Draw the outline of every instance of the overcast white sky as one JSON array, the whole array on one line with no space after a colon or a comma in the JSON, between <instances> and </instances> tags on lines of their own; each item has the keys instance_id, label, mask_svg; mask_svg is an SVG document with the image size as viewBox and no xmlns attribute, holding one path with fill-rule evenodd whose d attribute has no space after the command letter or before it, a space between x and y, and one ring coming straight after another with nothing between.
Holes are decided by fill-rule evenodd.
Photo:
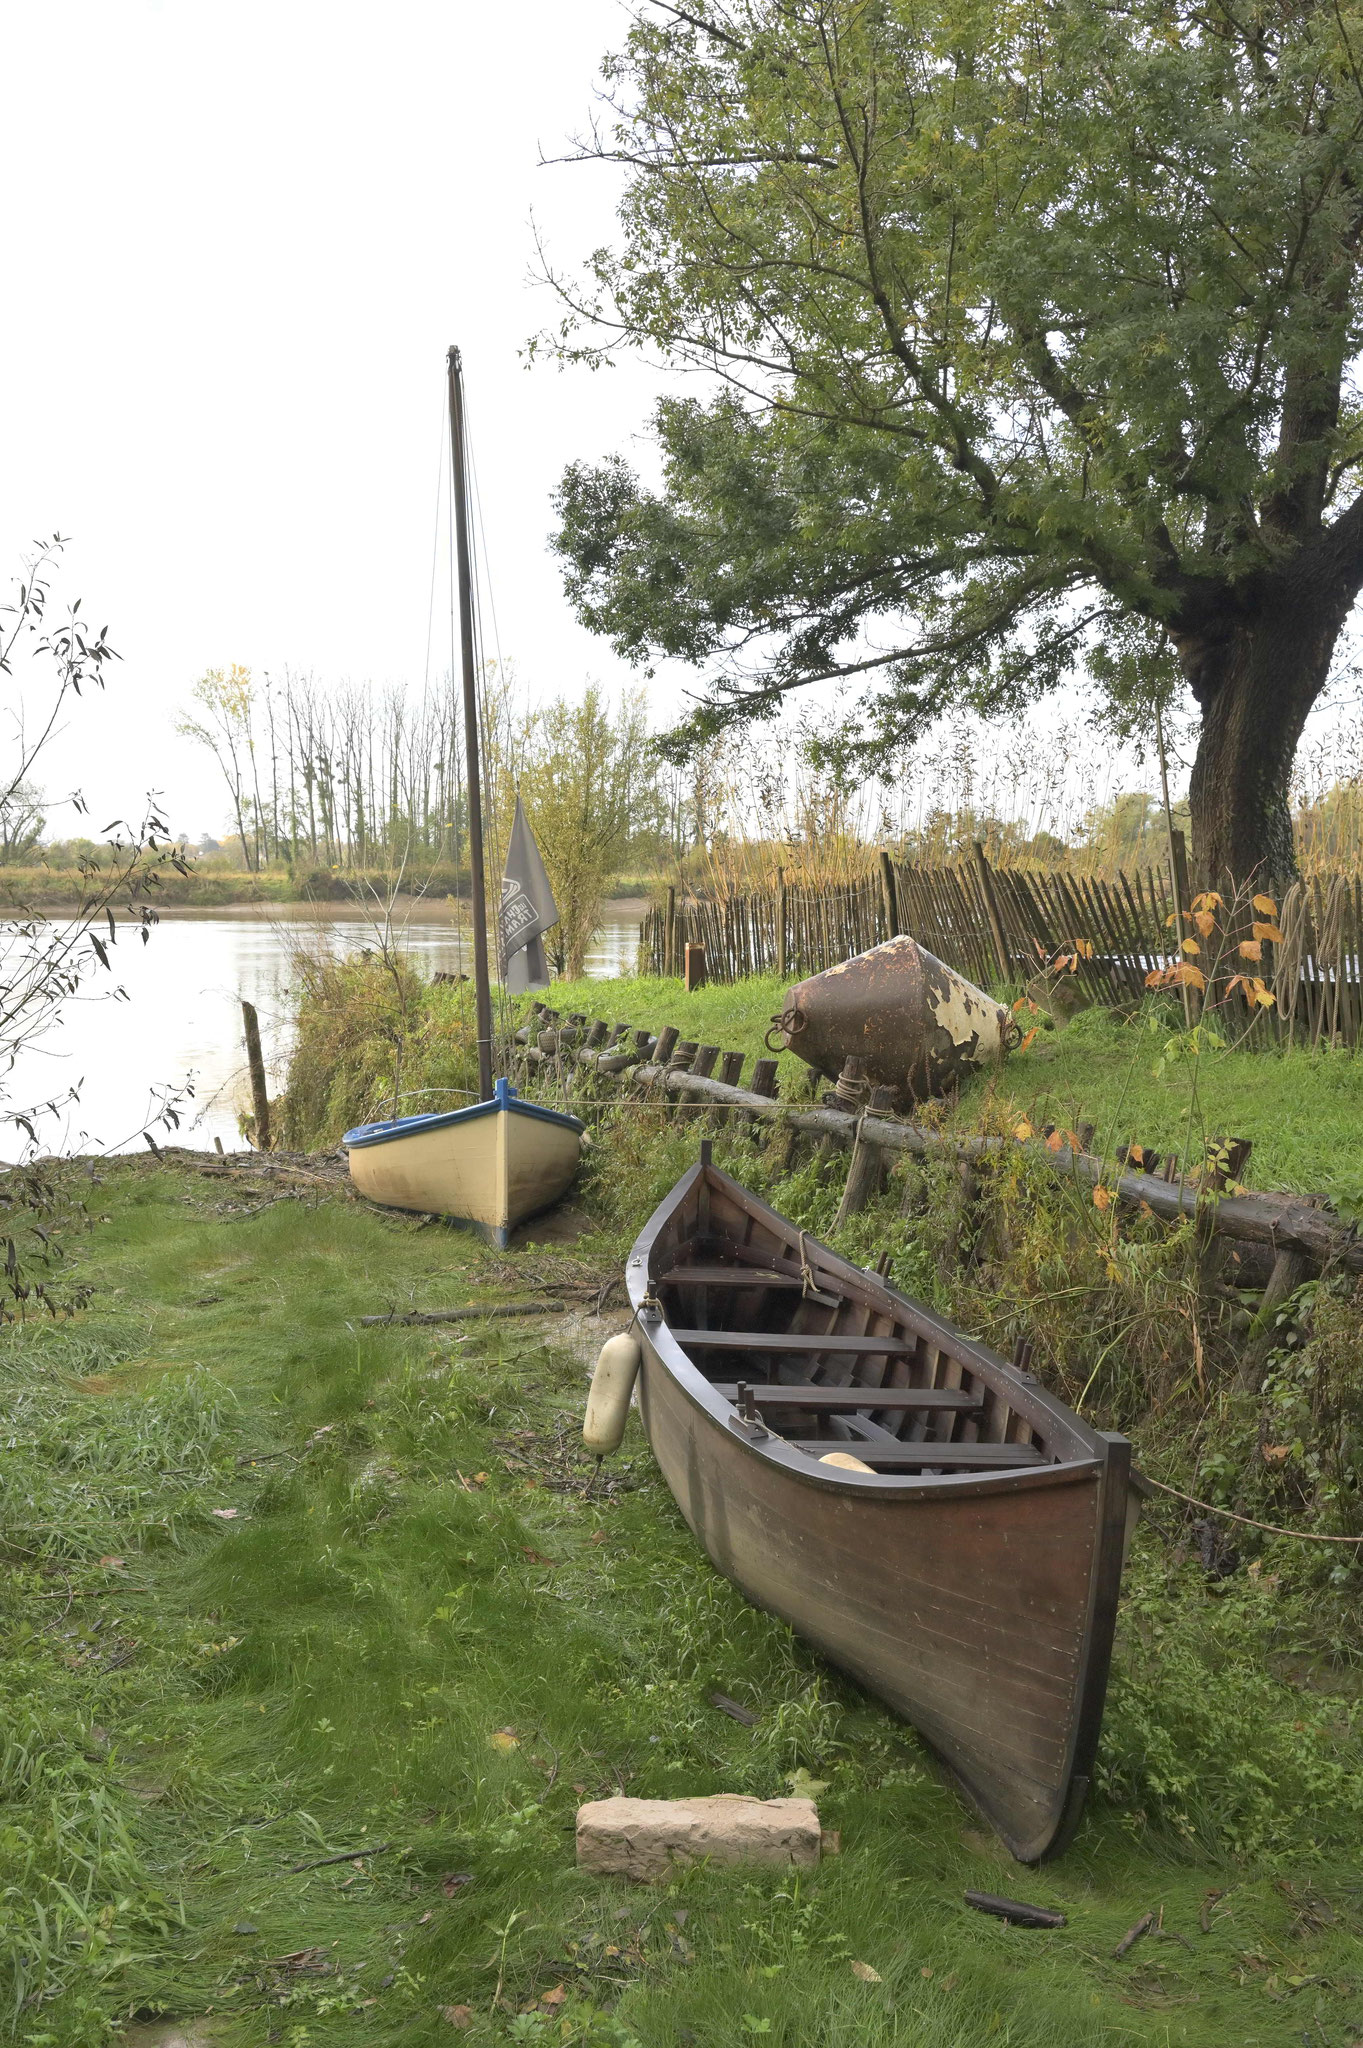
<instances>
[{"instance_id":1,"label":"overcast white sky","mask_svg":"<svg viewBox=\"0 0 1363 2048\"><path fill-rule=\"evenodd\" d=\"M51 793L80 785L103 820L163 790L174 828L222 830L226 811L210 762L173 733L174 714L203 670L241 661L259 674L293 665L332 679L419 680L425 665L435 490L444 426L444 349L462 346L501 646L530 688L547 693L629 673L571 617L547 543L551 491L567 460L631 447L658 387L638 365L596 373L523 363L525 340L557 316L553 295L533 282L532 210L560 267L568 268L611 233L616 174L601 166L539 168L588 117L599 60L626 26L619 0L528 0L499 8L458 0L270 0L0 0L0 186L7 203L0 286L0 584L37 534L71 535L65 589L78 594L124 656L107 699L83 712L41 778ZM1113 757L1104 779L1132 785L1150 772ZM660 724L675 705L682 675L656 685ZM1072 725L1083 702L1078 692L1048 714Z\"/></svg>"},{"instance_id":2,"label":"overcast white sky","mask_svg":"<svg viewBox=\"0 0 1363 2048\"><path fill-rule=\"evenodd\" d=\"M626 16L614 0L528 0L496 8L460 0L269 0L55 0L24 6L0 6L0 60L6 78L0 164L7 217L0 285L0 577L7 582L31 538L57 529L72 537L66 580L124 655L106 702L73 729L46 786L79 781L105 816L163 788L175 827L218 829L224 810L209 764L172 733L174 712L204 668L242 661L258 672L296 665L329 677L420 678L424 664L446 344L462 345L502 646L531 686L550 691L623 674L609 650L576 626L546 547L552 487L567 460L625 446L647 417L654 384L638 367L599 373L524 366L523 343L555 314L550 294L532 284L531 211L566 266L610 233L614 174L598 166L538 168L588 116L599 57L620 38Z\"/></svg>"}]
</instances>

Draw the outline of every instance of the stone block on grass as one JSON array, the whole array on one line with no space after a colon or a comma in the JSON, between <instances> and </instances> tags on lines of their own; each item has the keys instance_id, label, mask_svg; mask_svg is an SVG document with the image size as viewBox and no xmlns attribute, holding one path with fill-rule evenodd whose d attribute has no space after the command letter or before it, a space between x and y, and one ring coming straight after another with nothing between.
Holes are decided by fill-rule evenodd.
<instances>
[{"instance_id":1,"label":"stone block on grass","mask_svg":"<svg viewBox=\"0 0 1363 2048\"><path fill-rule=\"evenodd\" d=\"M812 1868L820 1859L821 1828L815 1803L807 1798L760 1799L744 1795L720 1795L689 1799L661 1800L615 1797L582 1805L577 1816L577 1861L580 1868L604 1876L623 1876L646 1882L665 1880L679 1867L707 1860L716 1864Z\"/></svg>"}]
</instances>

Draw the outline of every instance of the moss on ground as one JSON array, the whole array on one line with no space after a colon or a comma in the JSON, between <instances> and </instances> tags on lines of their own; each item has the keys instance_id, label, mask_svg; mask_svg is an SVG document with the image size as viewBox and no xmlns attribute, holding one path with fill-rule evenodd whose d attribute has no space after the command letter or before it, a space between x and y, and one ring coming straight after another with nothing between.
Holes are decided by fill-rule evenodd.
<instances>
[{"instance_id":1,"label":"moss on ground","mask_svg":"<svg viewBox=\"0 0 1363 2048\"><path fill-rule=\"evenodd\" d=\"M1355 1756L1345 1706L1309 1676L1269 1675L1265 1643L1285 1660L1314 1625L1285 1582L1216 1582L1152 1533L1133 1576L1104 1761L1105 1783L1070 1854L1024 1873L972 1821L910 1733L827 1671L783 1626L749 1608L695 1550L633 1424L624 1456L599 1477L575 1443L586 1369L559 1321L363 1330L361 1314L600 1283L693 1130L597 1160L587 1191L598 1229L574 1247L493 1257L463 1236L325 1196L248 1211L189 1161L113 1163L94 1191L104 1218L77 1250L94 1302L77 1321L4 1334L4 1662L0 1669L3 2036L34 2048L88 2048L129 2014L226 2015L225 2042L243 2048L526 2041L717 2048L763 2037L786 2048L945 2048L1344 2042L1361 2031ZM844 1853L801 1879L694 1870L661 1892L579 1878L572 1860L573 1809L596 1792L782 1791L798 1771L827 1782L819 1804ZM1064 1930L1026 1933L967 1911L964 1889L1001 1890L1065 1909ZM706 1704L716 1687L760 1712L751 1731ZM1116 1962L1119 1936L1151 1910L1164 1926ZM816 1209L822 1195L794 1181L782 1198ZM755 1178L756 1157L721 1144L721 1155Z\"/></svg>"}]
</instances>

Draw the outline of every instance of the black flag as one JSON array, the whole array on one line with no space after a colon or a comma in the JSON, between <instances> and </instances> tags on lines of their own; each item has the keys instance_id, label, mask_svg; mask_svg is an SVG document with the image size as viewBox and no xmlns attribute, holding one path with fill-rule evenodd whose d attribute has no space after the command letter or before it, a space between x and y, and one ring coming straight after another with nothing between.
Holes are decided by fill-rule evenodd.
<instances>
[{"instance_id":1,"label":"black flag","mask_svg":"<svg viewBox=\"0 0 1363 2048\"><path fill-rule=\"evenodd\" d=\"M518 795L502 884L499 912L499 936L504 986L512 993L548 985L549 977L541 935L559 919L548 877Z\"/></svg>"}]
</instances>

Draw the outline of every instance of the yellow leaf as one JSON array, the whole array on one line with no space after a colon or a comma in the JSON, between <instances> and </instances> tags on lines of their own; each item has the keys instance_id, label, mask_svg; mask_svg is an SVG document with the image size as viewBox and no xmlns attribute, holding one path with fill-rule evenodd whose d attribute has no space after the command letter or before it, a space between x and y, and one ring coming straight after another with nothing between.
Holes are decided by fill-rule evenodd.
<instances>
[{"instance_id":1,"label":"yellow leaf","mask_svg":"<svg viewBox=\"0 0 1363 2048\"><path fill-rule=\"evenodd\" d=\"M1252 937L1256 940L1267 940L1274 943L1283 943L1283 935L1276 924L1254 921L1251 927Z\"/></svg>"},{"instance_id":2,"label":"yellow leaf","mask_svg":"<svg viewBox=\"0 0 1363 2048\"><path fill-rule=\"evenodd\" d=\"M1205 911L1219 907L1224 907L1224 899L1218 892L1212 891L1198 893L1192 900L1192 910L1197 911Z\"/></svg>"},{"instance_id":3,"label":"yellow leaf","mask_svg":"<svg viewBox=\"0 0 1363 2048\"><path fill-rule=\"evenodd\" d=\"M1186 955L1197 955L1201 953L1201 947L1197 940L1191 937L1185 937L1181 942L1181 950Z\"/></svg>"},{"instance_id":4,"label":"yellow leaf","mask_svg":"<svg viewBox=\"0 0 1363 2048\"><path fill-rule=\"evenodd\" d=\"M1152 969L1145 975L1145 985L1149 988L1156 988L1162 986L1164 981L1164 969Z\"/></svg>"},{"instance_id":5,"label":"yellow leaf","mask_svg":"<svg viewBox=\"0 0 1363 2048\"><path fill-rule=\"evenodd\" d=\"M1237 950L1240 957L1247 960L1258 961L1262 959L1262 949L1261 942L1256 939L1239 942Z\"/></svg>"},{"instance_id":6,"label":"yellow leaf","mask_svg":"<svg viewBox=\"0 0 1363 2048\"><path fill-rule=\"evenodd\" d=\"M1194 912L1193 921L1197 930L1203 938L1208 936L1216 929L1216 920L1212 913L1205 911Z\"/></svg>"},{"instance_id":7,"label":"yellow leaf","mask_svg":"<svg viewBox=\"0 0 1363 2048\"><path fill-rule=\"evenodd\" d=\"M1286 1444L1263 1444L1262 1449L1262 1455L1265 1462L1271 1464L1280 1464L1286 1461L1291 1454L1291 1446Z\"/></svg>"},{"instance_id":8,"label":"yellow leaf","mask_svg":"<svg viewBox=\"0 0 1363 2048\"><path fill-rule=\"evenodd\" d=\"M1254 988L1253 993L1255 1002L1265 1008L1274 1007L1276 999L1274 993L1261 983Z\"/></svg>"},{"instance_id":9,"label":"yellow leaf","mask_svg":"<svg viewBox=\"0 0 1363 2048\"><path fill-rule=\"evenodd\" d=\"M1192 986L1205 991L1207 979L1200 969L1190 962L1182 962L1174 969L1174 976L1180 984Z\"/></svg>"},{"instance_id":10,"label":"yellow leaf","mask_svg":"<svg viewBox=\"0 0 1363 2048\"><path fill-rule=\"evenodd\" d=\"M1064 1140L1061 1132L1057 1130L1052 1132L1045 1141L1047 1146L1053 1153L1058 1152L1064 1147Z\"/></svg>"},{"instance_id":11,"label":"yellow leaf","mask_svg":"<svg viewBox=\"0 0 1363 2048\"><path fill-rule=\"evenodd\" d=\"M1179 913L1176 911L1170 913L1164 921L1167 928L1175 928L1179 922Z\"/></svg>"},{"instance_id":12,"label":"yellow leaf","mask_svg":"<svg viewBox=\"0 0 1363 2048\"><path fill-rule=\"evenodd\" d=\"M1278 907L1274 899L1266 894L1256 894L1251 899L1253 908L1266 917L1275 918L1278 913Z\"/></svg>"},{"instance_id":13,"label":"yellow leaf","mask_svg":"<svg viewBox=\"0 0 1363 2048\"><path fill-rule=\"evenodd\" d=\"M1074 942L1074 948L1077 955L1088 960L1094 957L1094 947L1092 942L1085 939L1081 939Z\"/></svg>"},{"instance_id":14,"label":"yellow leaf","mask_svg":"<svg viewBox=\"0 0 1363 2048\"><path fill-rule=\"evenodd\" d=\"M850 1966L854 1975L864 1982L869 1983L879 1983L883 1981L880 1973L867 1963L857 1960L853 1960Z\"/></svg>"},{"instance_id":15,"label":"yellow leaf","mask_svg":"<svg viewBox=\"0 0 1363 2048\"><path fill-rule=\"evenodd\" d=\"M1018 1046L1018 1051L1026 1051L1038 1035L1037 1027L1033 1026L1025 1033Z\"/></svg>"},{"instance_id":16,"label":"yellow leaf","mask_svg":"<svg viewBox=\"0 0 1363 2048\"><path fill-rule=\"evenodd\" d=\"M1025 1142L1034 1136L1033 1126L1024 1118L1015 1126L1014 1135L1019 1141Z\"/></svg>"},{"instance_id":17,"label":"yellow leaf","mask_svg":"<svg viewBox=\"0 0 1363 2048\"><path fill-rule=\"evenodd\" d=\"M1112 1206L1113 1197L1110 1190L1100 1184L1093 1190L1093 1205L1101 1211L1105 1211Z\"/></svg>"},{"instance_id":18,"label":"yellow leaf","mask_svg":"<svg viewBox=\"0 0 1363 2048\"><path fill-rule=\"evenodd\" d=\"M518 1747L520 1739L511 1728L504 1728L494 1732L490 1737L489 1741L493 1747L503 1752L508 1752Z\"/></svg>"}]
</instances>

